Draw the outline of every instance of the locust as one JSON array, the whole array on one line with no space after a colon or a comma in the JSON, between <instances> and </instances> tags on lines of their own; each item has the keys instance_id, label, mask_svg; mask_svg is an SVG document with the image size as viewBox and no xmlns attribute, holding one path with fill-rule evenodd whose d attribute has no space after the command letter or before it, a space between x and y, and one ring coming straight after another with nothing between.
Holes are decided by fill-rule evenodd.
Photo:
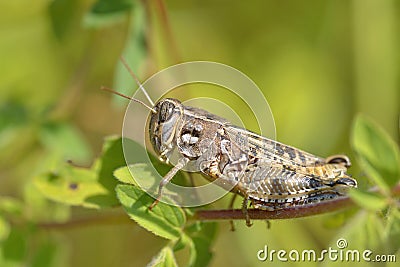
<instances>
[{"instance_id":1,"label":"locust","mask_svg":"<svg viewBox=\"0 0 400 267\"><path fill-rule=\"evenodd\" d=\"M243 197L242 210L245 216L247 226L251 225L248 209L249 203L256 209L271 211L284 209L288 207L307 205L346 196L348 189L357 187L357 181L348 174L347 170L352 164L346 155L335 155L323 158L257 134L244 128L234 125L225 119L202 109L183 105L179 100L171 98L162 99L155 104L151 100L137 78L124 59L121 59L149 100L150 106L139 100L121 94L105 87L102 88L137 102L143 105L151 111L148 130L150 141L155 152L161 161L169 163L172 151L178 151L179 159L174 167L164 176L159 185L156 198L149 208L150 210L161 200L163 189L179 171L183 169L189 162L194 163L200 173L210 181L218 181L221 186L231 188L232 192Z\"/></svg>"}]
</instances>

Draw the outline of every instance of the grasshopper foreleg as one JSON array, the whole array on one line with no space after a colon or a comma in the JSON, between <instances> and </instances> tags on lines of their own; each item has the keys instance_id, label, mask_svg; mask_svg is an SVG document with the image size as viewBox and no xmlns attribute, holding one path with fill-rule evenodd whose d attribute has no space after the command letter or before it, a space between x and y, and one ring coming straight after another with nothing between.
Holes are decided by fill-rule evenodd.
<instances>
[{"instance_id":1,"label":"grasshopper foreleg","mask_svg":"<svg viewBox=\"0 0 400 267\"><path fill-rule=\"evenodd\" d=\"M160 200L162 196L162 190L165 185L167 185L176 174L176 173L184 167L189 160L186 158L181 158L175 166L164 176L159 185L157 196L154 202L149 206L149 210L150 210L155 207Z\"/></svg>"}]
</instances>

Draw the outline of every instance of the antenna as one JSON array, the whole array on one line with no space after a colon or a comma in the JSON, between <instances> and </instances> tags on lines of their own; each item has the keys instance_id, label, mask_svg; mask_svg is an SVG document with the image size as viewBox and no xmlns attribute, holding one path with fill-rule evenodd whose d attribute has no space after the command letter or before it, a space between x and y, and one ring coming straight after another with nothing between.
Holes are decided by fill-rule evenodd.
<instances>
[{"instance_id":1,"label":"antenna","mask_svg":"<svg viewBox=\"0 0 400 267\"><path fill-rule=\"evenodd\" d=\"M126 68L130 74L132 76L139 87L145 95L147 99L151 105L152 106L154 106L154 102L153 102L148 94L142 85L139 80L130 67L124 58L124 57L121 56L120 59L123 64Z\"/></svg>"},{"instance_id":2,"label":"antenna","mask_svg":"<svg viewBox=\"0 0 400 267\"><path fill-rule=\"evenodd\" d=\"M141 104L152 112L155 113L157 113L157 111L153 108L149 106L143 102L137 99L133 98L130 97L120 93L110 88L103 86L102 85L101 90L107 91L120 96L125 98L136 102Z\"/></svg>"}]
</instances>

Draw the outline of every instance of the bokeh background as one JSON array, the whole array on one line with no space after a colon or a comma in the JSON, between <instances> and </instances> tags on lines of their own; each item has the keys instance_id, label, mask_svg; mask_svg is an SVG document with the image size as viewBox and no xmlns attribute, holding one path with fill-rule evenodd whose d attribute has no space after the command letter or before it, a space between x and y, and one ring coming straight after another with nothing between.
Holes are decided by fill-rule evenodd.
<instances>
[{"instance_id":1,"label":"bokeh background","mask_svg":"<svg viewBox=\"0 0 400 267\"><path fill-rule=\"evenodd\" d=\"M88 166L100 152L104 137L113 134L120 135L126 102L118 100L98 89L103 85L113 86L116 90L130 94L136 88L132 80L122 73L119 56L123 54L142 81L156 72L175 63L197 60L217 61L235 67L253 79L263 92L275 116L278 140L322 156L343 153L355 159L349 143L349 135L354 116L360 112L368 115L381 125L398 144L399 136L400 88L399 84L400 2L395 0L313 1L195 1L157 0L147 1L43 0L29 1L16 0L0 2L0 195L14 197L32 203L27 212L31 221L51 221L56 218L47 218L43 207L59 209L56 220L71 216L81 218L99 213L78 208L60 208L40 198L30 183L33 176L55 168L69 159L80 165ZM41 250L54 250L56 257L50 266L145 266L167 241L153 235L129 220L90 222L74 227L39 229L34 238L11 249L15 254ZM264 222L256 222L252 228L247 228L243 222L236 222L237 232L230 232L228 222L219 222L219 232L213 247L214 257L210 266L258 266L257 251L266 245L274 249L324 249L338 237L338 230L345 221L345 212L294 220L274 221L270 230ZM184 94L185 98L194 96L200 89L177 92ZM361 175L356 164L350 171L354 176ZM16 239L25 239L17 234Z\"/></svg>"}]
</instances>

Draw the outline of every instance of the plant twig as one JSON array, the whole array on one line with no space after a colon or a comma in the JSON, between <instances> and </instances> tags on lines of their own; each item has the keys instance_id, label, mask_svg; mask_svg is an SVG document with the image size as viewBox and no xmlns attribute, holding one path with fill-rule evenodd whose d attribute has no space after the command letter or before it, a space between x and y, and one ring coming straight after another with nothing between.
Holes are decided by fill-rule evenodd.
<instances>
[{"instance_id":1,"label":"plant twig","mask_svg":"<svg viewBox=\"0 0 400 267\"><path fill-rule=\"evenodd\" d=\"M297 206L289 207L284 209L271 211L256 209L249 209L248 212L250 219L255 220L266 220L289 219L294 218L305 217L339 210L354 206L354 204L349 197L342 197L334 200L301 206ZM194 217L195 220L207 221L210 220L238 220L245 219L245 215L241 209L233 209L231 210L200 210L195 212Z\"/></svg>"},{"instance_id":2,"label":"plant twig","mask_svg":"<svg viewBox=\"0 0 400 267\"><path fill-rule=\"evenodd\" d=\"M269 211L257 209L249 209L248 212L251 220L267 220L288 219L304 217L326 213L357 206L356 205L349 196L345 196L333 200L301 206L295 206L286 208L281 210ZM207 221L220 220L241 220L246 218L241 209L232 209L230 210L200 210L195 212L193 218L195 220ZM392 193L393 196L400 196L400 183L393 188ZM372 188L369 192L377 192L379 188Z\"/></svg>"}]
</instances>

